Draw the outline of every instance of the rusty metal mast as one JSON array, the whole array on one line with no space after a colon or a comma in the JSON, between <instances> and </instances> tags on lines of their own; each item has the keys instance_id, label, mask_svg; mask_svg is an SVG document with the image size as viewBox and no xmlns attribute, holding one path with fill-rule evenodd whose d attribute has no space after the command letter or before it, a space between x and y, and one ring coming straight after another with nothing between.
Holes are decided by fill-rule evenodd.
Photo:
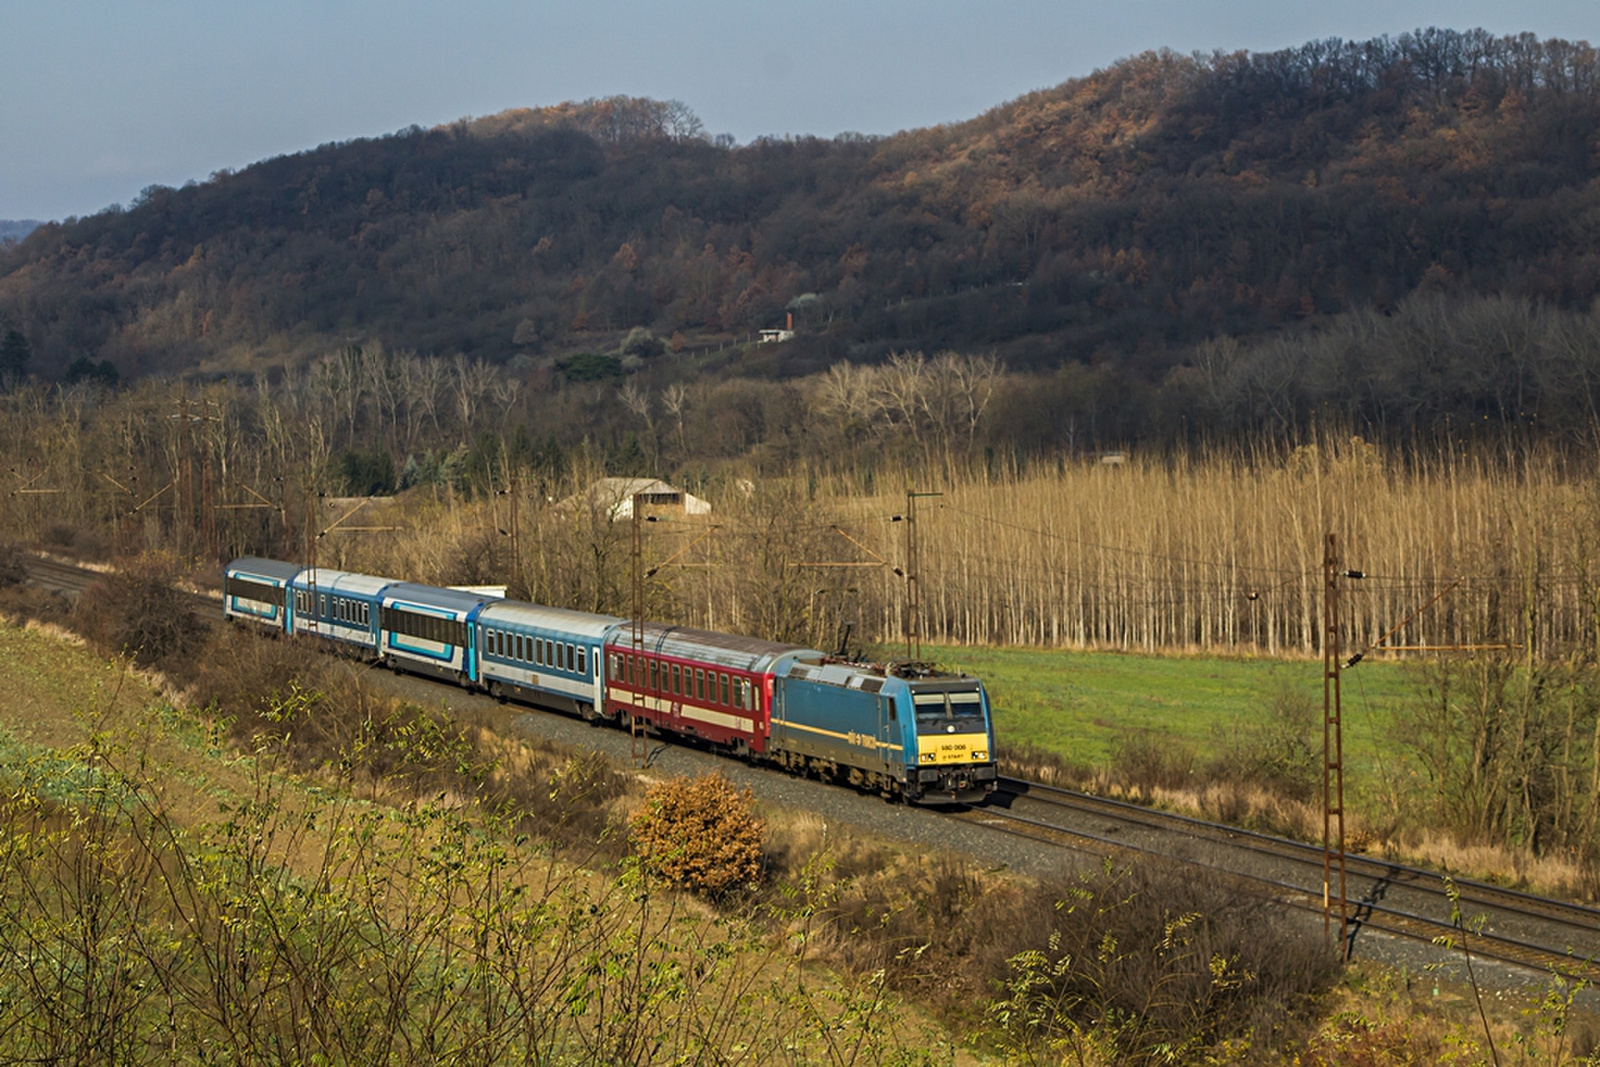
<instances>
[{"instance_id":1,"label":"rusty metal mast","mask_svg":"<svg viewBox=\"0 0 1600 1067\"><path fill-rule=\"evenodd\" d=\"M906 517L906 568L907 598L905 627L909 659L914 662L921 660L920 581L919 550L915 519L916 500L943 496L941 492L918 492L908 491Z\"/></svg>"},{"instance_id":2,"label":"rusty metal mast","mask_svg":"<svg viewBox=\"0 0 1600 1067\"><path fill-rule=\"evenodd\" d=\"M1338 554L1335 534L1329 532L1326 538L1324 564L1324 608L1323 631L1324 677L1324 815L1323 821L1325 938L1331 938L1333 871L1337 867L1339 924L1339 948L1341 960L1348 955L1348 912L1347 908L1343 769L1342 756L1342 714L1340 684L1341 662L1338 617Z\"/></svg>"},{"instance_id":3,"label":"rusty metal mast","mask_svg":"<svg viewBox=\"0 0 1600 1067\"><path fill-rule=\"evenodd\" d=\"M635 492L631 498L631 650L621 673L628 684L632 695L632 709L630 713L631 757L635 765L644 766L648 757L648 739L645 720L642 714L645 706L644 681L644 580L642 560L643 556L643 492Z\"/></svg>"}]
</instances>

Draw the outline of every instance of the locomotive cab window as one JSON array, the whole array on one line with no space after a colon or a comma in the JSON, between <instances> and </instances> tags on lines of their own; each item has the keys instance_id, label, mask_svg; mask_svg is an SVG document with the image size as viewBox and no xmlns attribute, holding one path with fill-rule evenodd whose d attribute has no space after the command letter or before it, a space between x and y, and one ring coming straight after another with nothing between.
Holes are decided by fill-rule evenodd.
<instances>
[{"instance_id":1,"label":"locomotive cab window","mask_svg":"<svg viewBox=\"0 0 1600 1067\"><path fill-rule=\"evenodd\" d=\"M976 689L960 692L914 692L913 697L918 728L924 731L941 731L953 729L964 732L983 728L982 697Z\"/></svg>"}]
</instances>

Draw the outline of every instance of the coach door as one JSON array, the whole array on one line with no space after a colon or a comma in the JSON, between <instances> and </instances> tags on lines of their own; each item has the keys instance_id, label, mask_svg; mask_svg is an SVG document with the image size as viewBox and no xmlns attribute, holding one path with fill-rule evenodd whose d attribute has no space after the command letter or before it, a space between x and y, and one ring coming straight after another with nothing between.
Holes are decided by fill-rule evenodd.
<instances>
[{"instance_id":1,"label":"coach door","mask_svg":"<svg viewBox=\"0 0 1600 1067\"><path fill-rule=\"evenodd\" d=\"M897 732L895 718L894 705L891 698L880 693L876 698L878 707L878 724L877 739L878 758L885 772L892 777L895 775L895 754L892 748Z\"/></svg>"}]
</instances>

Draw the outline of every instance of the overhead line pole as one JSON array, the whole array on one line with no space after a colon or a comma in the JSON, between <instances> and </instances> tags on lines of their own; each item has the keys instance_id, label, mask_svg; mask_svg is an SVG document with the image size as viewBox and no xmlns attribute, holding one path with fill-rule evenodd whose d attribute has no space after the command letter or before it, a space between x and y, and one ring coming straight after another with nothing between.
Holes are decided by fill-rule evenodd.
<instances>
[{"instance_id":1,"label":"overhead line pole","mask_svg":"<svg viewBox=\"0 0 1600 1067\"><path fill-rule=\"evenodd\" d=\"M906 531L906 553L907 611L905 627L909 659L914 662L921 660L920 588L919 549L916 533L915 516L916 500L924 498L935 498L944 495L939 492L907 492Z\"/></svg>"},{"instance_id":2,"label":"overhead line pole","mask_svg":"<svg viewBox=\"0 0 1600 1067\"><path fill-rule=\"evenodd\" d=\"M1324 565L1324 608L1323 631L1324 673L1324 771L1323 823L1325 939L1331 939L1333 871L1337 867L1340 959L1349 955L1342 745L1341 665L1339 627L1338 549L1335 534L1326 535ZM1348 576L1361 577L1360 572L1351 571Z\"/></svg>"},{"instance_id":3,"label":"overhead line pole","mask_svg":"<svg viewBox=\"0 0 1600 1067\"><path fill-rule=\"evenodd\" d=\"M644 609L642 560L643 556L643 493L636 492L631 499L631 650L621 674L629 686L632 696L632 707L630 714L631 759L636 766L644 766L648 758L648 738L645 719L642 714L645 704L644 685Z\"/></svg>"}]
</instances>

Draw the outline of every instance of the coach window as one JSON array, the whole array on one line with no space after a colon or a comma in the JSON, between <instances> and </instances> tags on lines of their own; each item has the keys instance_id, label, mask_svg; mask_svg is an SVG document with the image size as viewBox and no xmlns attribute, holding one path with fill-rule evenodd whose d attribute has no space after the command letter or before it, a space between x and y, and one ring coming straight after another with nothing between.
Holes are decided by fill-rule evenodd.
<instances>
[{"instance_id":1,"label":"coach window","mask_svg":"<svg viewBox=\"0 0 1600 1067\"><path fill-rule=\"evenodd\" d=\"M576 670L576 649L574 645L570 643L565 643L564 647L565 651L565 669L570 672Z\"/></svg>"},{"instance_id":2,"label":"coach window","mask_svg":"<svg viewBox=\"0 0 1600 1067\"><path fill-rule=\"evenodd\" d=\"M577 647L577 662L576 669L578 674L583 675L587 673L587 656L586 649L582 646Z\"/></svg>"},{"instance_id":3,"label":"coach window","mask_svg":"<svg viewBox=\"0 0 1600 1067\"><path fill-rule=\"evenodd\" d=\"M727 705L731 705L730 676L724 673L720 675L720 690L721 698L720 703Z\"/></svg>"},{"instance_id":4,"label":"coach window","mask_svg":"<svg viewBox=\"0 0 1600 1067\"><path fill-rule=\"evenodd\" d=\"M695 698L701 700L705 700L705 673L703 669L696 668L695 671Z\"/></svg>"}]
</instances>

